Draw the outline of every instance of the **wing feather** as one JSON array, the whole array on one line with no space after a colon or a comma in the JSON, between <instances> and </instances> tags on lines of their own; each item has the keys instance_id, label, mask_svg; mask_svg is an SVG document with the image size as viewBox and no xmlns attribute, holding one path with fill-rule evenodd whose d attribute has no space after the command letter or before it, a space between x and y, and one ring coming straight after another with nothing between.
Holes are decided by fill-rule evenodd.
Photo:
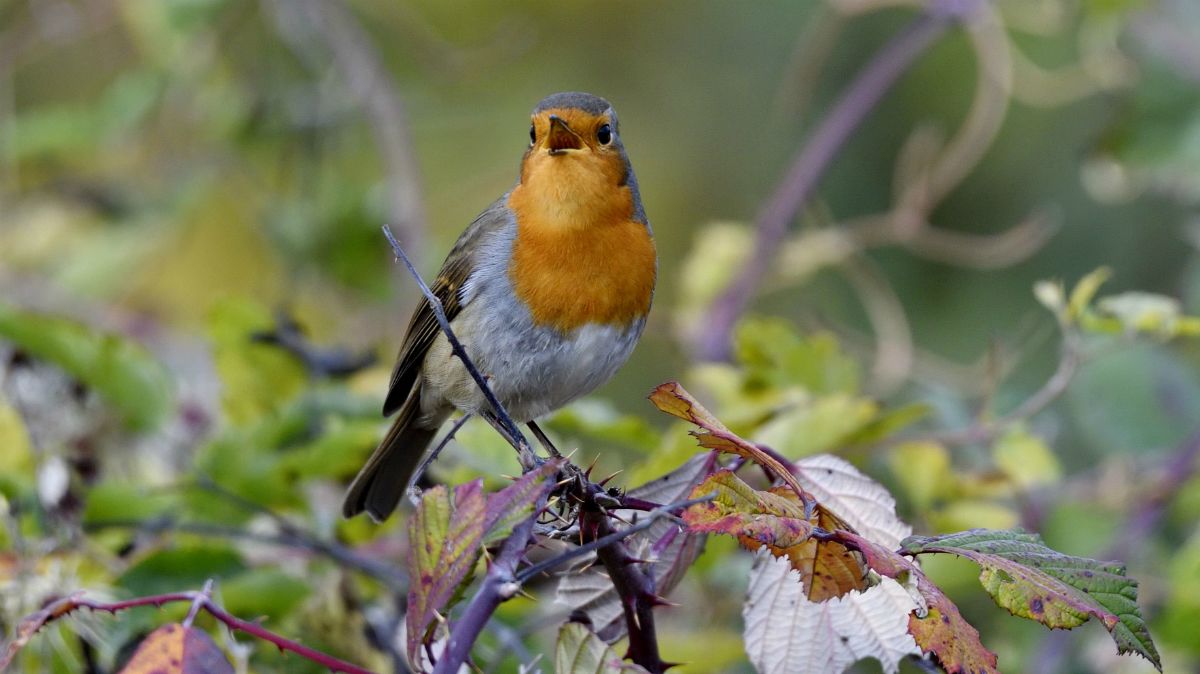
<instances>
[{"instance_id":1,"label":"wing feather","mask_svg":"<svg viewBox=\"0 0 1200 674\"><path fill-rule=\"evenodd\" d=\"M448 255L430 288L441 304L448 321L452 322L462 309L462 289L477 266L475 257L482 237L510 222L505 195L491 205L477 217L458 239ZM410 321L392 373L383 409L384 416L389 416L401 407L412 391L427 352L441 330L437 318L430 303L423 296Z\"/></svg>"}]
</instances>

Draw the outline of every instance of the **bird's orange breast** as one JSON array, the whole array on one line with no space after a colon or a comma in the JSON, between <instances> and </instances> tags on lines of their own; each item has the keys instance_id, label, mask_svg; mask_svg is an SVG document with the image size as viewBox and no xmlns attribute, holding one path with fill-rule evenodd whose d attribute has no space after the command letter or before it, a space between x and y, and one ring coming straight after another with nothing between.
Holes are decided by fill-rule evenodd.
<instances>
[{"instance_id":1,"label":"bird's orange breast","mask_svg":"<svg viewBox=\"0 0 1200 674\"><path fill-rule=\"evenodd\" d=\"M535 183L519 185L509 197L509 205L517 216L517 234L513 246L509 275L517 296L528 308L535 323L566 332L590 323L624 327L645 316L649 311L656 278L656 256L653 238L645 225L632 219L632 194L626 186L618 189L595 208L577 209L561 201L562 195L543 194ZM567 221L554 217L564 209L586 211Z\"/></svg>"}]
</instances>

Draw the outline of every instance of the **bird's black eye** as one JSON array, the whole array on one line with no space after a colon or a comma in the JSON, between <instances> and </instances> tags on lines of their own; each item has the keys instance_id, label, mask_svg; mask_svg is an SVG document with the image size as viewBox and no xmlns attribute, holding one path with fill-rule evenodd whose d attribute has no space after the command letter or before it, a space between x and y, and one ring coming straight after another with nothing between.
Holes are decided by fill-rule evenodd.
<instances>
[{"instance_id":1,"label":"bird's black eye","mask_svg":"<svg viewBox=\"0 0 1200 674\"><path fill-rule=\"evenodd\" d=\"M536 141L536 136L535 125L531 124L529 133L530 139L530 144L533 145Z\"/></svg>"},{"instance_id":2,"label":"bird's black eye","mask_svg":"<svg viewBox=\"0 0 1200 674\"><path fill-rule=\"evenodd\" d=\"M604 124L596 131L597 138L600 143L604 145L610 144L612 140L612 131L610 125Z\"/></svg>"}]
</instances>

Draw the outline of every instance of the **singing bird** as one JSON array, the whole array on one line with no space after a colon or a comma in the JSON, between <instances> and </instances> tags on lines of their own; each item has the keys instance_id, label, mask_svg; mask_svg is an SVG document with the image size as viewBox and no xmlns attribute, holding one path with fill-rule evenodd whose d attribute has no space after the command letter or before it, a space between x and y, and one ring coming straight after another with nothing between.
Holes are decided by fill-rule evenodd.
<instances>
[{"instance_id":1,"label":"singing bird","mask_svg":"<svg viewBox=\"0 0 1200 674\"><path fill-rule=\"evenodd\" d=\"M517 184L482 212L456 241L431 287L462 345L516 423L529 423L589 392L610 379L626 361L643 331L654 293L657 272L656 245L642 205L634 173L621 139L616 112L606 100L586 93L571 92L549 95L534 108ZM441 425L455 409L493 419L491 407L449 345L428 302L423 300L413 314L395 364L383 410L385 416L397 413L393 425L348 489L342 510L347 518L364 511L382 522L394 511L414 471Z\"/></svg>"}]
</instances>

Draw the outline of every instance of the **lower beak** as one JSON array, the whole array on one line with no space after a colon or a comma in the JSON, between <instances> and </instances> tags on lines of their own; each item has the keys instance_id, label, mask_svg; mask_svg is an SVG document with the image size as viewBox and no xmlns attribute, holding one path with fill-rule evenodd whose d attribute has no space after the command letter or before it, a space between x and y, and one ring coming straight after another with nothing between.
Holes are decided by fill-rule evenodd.
<instances>
[{"instance_id":1,"label":"lower beak","mask_svg":"<svg viewBox=\"0 0 1200 674\"><path fill-rule=\"evenodd\" d=\"M567 124L564 120L556 115L549 115L550 129L546 141L546 145L550 155L564 154L569 150L580 150L583 146L582 140Z\"/></svg>"}]
</instances>

